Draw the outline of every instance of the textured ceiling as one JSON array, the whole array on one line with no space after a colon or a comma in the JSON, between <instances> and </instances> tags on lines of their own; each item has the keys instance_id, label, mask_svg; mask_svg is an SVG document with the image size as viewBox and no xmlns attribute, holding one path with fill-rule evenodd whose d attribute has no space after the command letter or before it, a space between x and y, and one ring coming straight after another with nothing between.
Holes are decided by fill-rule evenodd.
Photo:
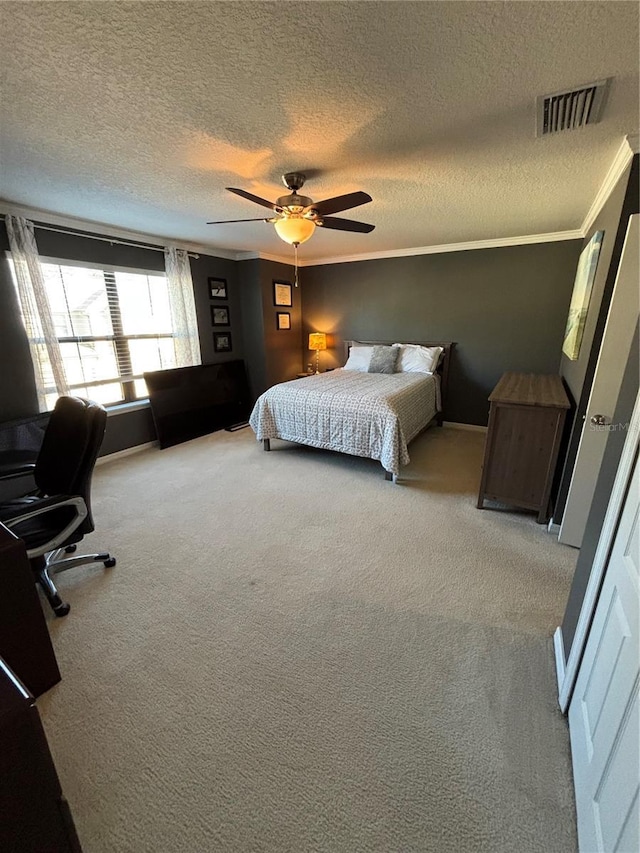
<instances>
[{"instance_id":1,"label":"textured ceiling","mask_svg":"<svg viewBox=\"0 0 640 853\"><path fill-rule=\"evenodd\" d=\"M224 191L225 186L241 187L272 200L286 192L279 179L283 171L307 170L305 193L316 200L355 190L368 191L374 203L342 214L377 225L369 236L319 230L301 249L302 260L578 229L625 135L638 133L638 4L631 2L283 2L0 2L0 58L2 98L0 197L14 203L152 234L218 247L290 256L290 251L264 222L207 227L205 220L268 215L266 210ZM543 139L535 138L535 96L610 76L615 78L601 124Z\"/></svg>"}]
</instances>

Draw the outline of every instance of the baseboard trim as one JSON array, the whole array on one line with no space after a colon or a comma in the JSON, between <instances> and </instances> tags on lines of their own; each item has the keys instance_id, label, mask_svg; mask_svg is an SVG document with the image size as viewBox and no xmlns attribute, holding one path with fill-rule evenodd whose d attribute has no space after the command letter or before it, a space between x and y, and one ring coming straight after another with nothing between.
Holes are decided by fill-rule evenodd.
<instances>
[{"instance_id":1,"label":"baseboard trim","mask_svg":"<svg viewBox=\"0 0 640 853\"><path fill-rule=\"evenodd\" d=\"M456 422L452 422L444 421L443 426L448 428L460 430L479 432L486 433L488 427L480 425Z\"/></svg>"},{"instance_id":2,"label":"baseboard trim","mask_svg":"<svg viewBox=\"0 0 640 853\"><path fill-rule=\"evenodd\" d=\"M137 453L152 447L158 447L158 441L151 441L141 444L99 457L96 461L96 467Z\"/></svg>"},{"instance_id":3,"label":"baseboard trim","mask_svg":"<svg viewBox=\"0 0 640 853\"><path fill-rule=\"evenodd\" d=\"M558 689L558 702L559 700L560 692L564 683L565 677L565 658L563 637L562 628L559 626L556 630L553 636L554 651L555 657L555 665Z\"/></svg>"}]
</instances>

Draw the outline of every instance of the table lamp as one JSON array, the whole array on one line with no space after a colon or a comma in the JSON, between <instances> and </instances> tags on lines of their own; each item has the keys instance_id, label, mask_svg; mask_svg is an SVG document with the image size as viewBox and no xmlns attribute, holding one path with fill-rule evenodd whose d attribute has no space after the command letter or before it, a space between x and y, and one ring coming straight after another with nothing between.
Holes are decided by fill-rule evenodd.
<instances>
[{"instance_id":1,"label":"table lamp","mask_svg":"<svg viewBox=\"0 0 640 853\"><path fill-rule=\"evenodd\" d=\"M325 333L309 333L309 349L316 352L316 368L315 373L319 374L319 352L327 349L327 337Z\"/></svg>"}]
</instances>

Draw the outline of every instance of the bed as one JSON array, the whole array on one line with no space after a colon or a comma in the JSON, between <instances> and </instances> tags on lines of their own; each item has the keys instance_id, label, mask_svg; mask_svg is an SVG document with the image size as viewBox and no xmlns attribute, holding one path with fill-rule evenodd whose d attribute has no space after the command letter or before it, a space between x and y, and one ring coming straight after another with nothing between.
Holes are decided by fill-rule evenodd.
<instances>
[{"instance_id":1,"label":"bed","mask_svg":"<svg viewBox=\"0 0 640 853\"><path fill-rule=\"evenodd\" d=\"M442 425L446 400L452 342L405 342L427 347L442 346L443 353L436 373L369 373L341 368L275 385L260 396L256 402L249 421L258 441L262 441L266 450L270 450L271 439L280 439L380 461L387 479L394 479L409 461L408 444L421 432L434 423ZM345 357L352 346L389 346L388 342L372 341L345 341Z\"/></svg>"}]
</instances>

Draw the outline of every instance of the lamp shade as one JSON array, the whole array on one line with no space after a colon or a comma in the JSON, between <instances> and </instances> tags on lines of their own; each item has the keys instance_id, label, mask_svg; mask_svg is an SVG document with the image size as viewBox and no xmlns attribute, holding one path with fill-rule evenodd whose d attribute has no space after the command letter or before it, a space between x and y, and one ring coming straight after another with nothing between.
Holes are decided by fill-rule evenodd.
<instances>
[{"instance_id":1,"label":"lamp shade","mask_svg":"<svg viewBox=\"0 0 640 853\"><path fill-rule=\"evenodd\" d=\"M311 350L320 351L327 349L326 333L310 333L309 336L309 349Z\"/></svg>"},{"instance_id":2,"label":"lamp shade","mask_svg":"<svg viewBox=\"0 0 640 853\"><path fill-rule=\"evenodd\" d=\"M286 216L275 221L274 226L279 237L284 241L290 244L301 244L310 238L314 232L316 226L312 220L299 216Z\"/></svg>"}]
</instances>

